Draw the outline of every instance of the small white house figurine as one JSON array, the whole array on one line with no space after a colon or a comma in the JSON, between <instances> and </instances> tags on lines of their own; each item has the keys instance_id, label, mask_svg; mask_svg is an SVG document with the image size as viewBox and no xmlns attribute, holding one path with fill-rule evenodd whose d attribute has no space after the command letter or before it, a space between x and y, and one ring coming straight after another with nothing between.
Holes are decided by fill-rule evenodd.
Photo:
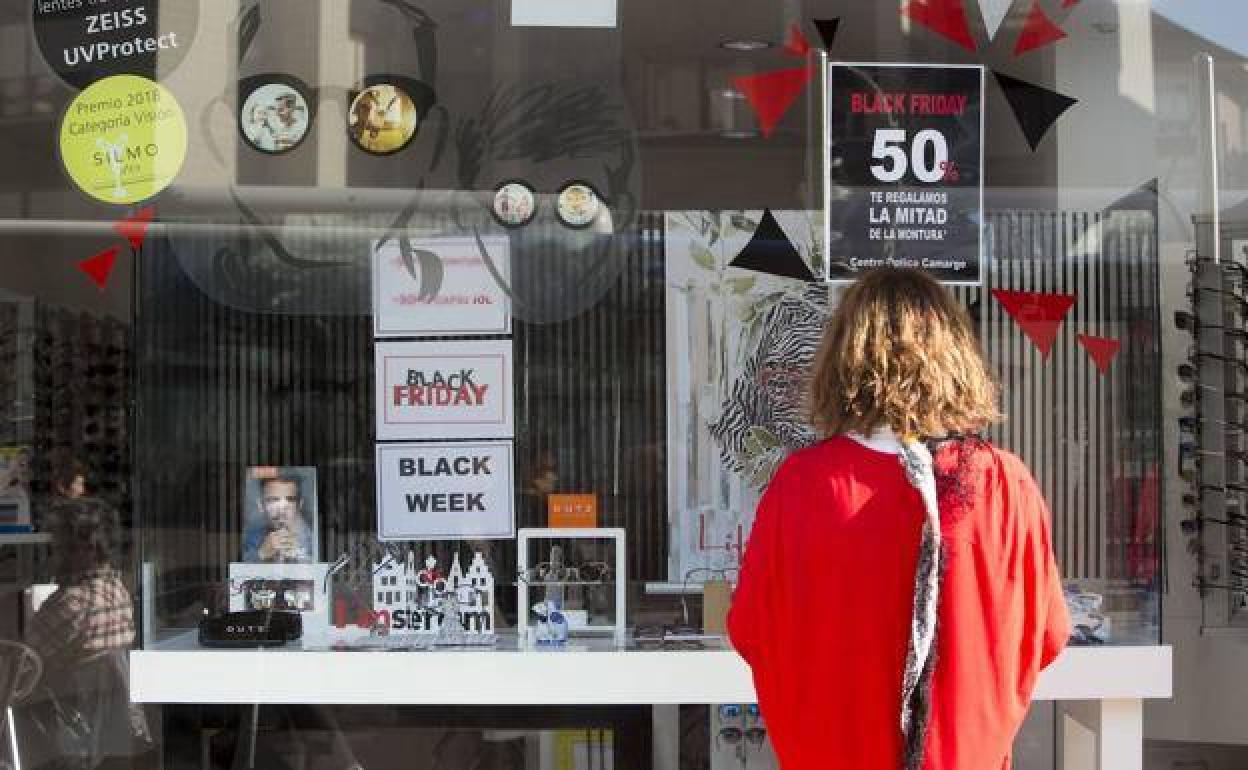
<instances>
[{"instance_id":1,"label":"small white house figurine","mask_svg":"<svg viewBox=\"0 0 1248 770\"><path fill-rule=\"evenodd\" d=\"M466 573L462 568L458 554L454 555L450 570L444 576L439 569L436 557L429 555L423 561L423 568L417 568L415 553L410 550L403 562L389 557L373 566L373 612L385 622L391 634L438 634L440 639L452 639L454 643L474 644L493 639L494 578L481 553L475 553ZM454 619L447 633L440 633L449 616Z\"/></svg>"}]
</instances>

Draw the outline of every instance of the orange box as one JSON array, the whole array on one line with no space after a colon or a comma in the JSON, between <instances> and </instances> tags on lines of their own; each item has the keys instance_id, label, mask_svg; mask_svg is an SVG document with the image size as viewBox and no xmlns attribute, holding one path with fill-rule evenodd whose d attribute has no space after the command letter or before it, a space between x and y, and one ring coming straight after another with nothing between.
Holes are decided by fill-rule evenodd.
<instances>
[{"instance_id":1,"label":"orange box","mask_svg":"<svg viewBox=\"0 0 1248 770\"><path fill-rule=\"evenodd\" d=\"M549 494L547 498L548 518L548 526L552 528L594 528L598 526L598 510L596 494Z\"/></svg>"}]
</instances>

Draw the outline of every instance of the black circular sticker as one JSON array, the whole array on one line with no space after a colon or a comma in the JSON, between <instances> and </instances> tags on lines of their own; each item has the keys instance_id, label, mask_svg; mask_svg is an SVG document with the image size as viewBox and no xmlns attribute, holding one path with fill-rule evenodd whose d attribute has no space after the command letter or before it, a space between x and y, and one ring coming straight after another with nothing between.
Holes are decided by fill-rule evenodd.
<instances>
[{"instance_id":1,"label":"black circular sticker","mask_svg":"<svg viewBox=\"0 0 1248 770\"><path fill-rule=\"evenodd\" d=\"M121 74L133 74L156 80L168 74L180 63L189 49L195 35L199 13L199 0L33 0L32 24L39 49L48 65L68 84L81 88L105 77Z\"/></svg>"}]
</instances>

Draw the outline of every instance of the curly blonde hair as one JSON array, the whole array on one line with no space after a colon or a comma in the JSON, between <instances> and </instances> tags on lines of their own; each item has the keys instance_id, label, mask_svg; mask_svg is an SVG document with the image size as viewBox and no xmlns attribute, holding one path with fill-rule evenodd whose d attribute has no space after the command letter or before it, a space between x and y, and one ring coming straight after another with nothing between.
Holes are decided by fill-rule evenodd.
<instances>
[{"instance_id":1,"label":"curly blonde hair","mask_svg":"<svg viewBox=\"0 0 1248 770\"><path fill-rule=\"evenodd\" d=\"M846 290L827 324L816 360L810 395L812 423L825 436L854 431L865 435L885 425L901 436L928 437L975 433L1002 419L997 407L998 387L984 360L965 310L944 287L919 269L881 268L868 271Z\"/></svg>"}]
</instances>

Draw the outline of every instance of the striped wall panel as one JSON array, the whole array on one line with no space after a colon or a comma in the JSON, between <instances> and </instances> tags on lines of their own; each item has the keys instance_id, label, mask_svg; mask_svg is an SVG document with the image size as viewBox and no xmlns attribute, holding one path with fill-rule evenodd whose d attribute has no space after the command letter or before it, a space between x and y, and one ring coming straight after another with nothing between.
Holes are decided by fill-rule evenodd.
<instances>
[{"instance_id":1,"label":"striped wall panel","mask_svg":"<svg viewBox=\"0 0 1248 770\"><path fill-rule=\"evenodd\" d=\"M355 312L321 315L246 312L211 300L185 274L165 241L138 263L135 333L137 394L136 507L142 517L145 557L160 573L158 608L162 624L190 620L201 603L217 603L226 565L241 552L243 474L249 465L312 465L318 467L322 558L331 559L373 539L372 338L368 314ZM1159 459L1157 246L1154 219L1144 214L1001 212L990 217L988 288L1070 292L1080 297L1046 362L989 295L976 288L957 291L977 311L984 344L1004 383L1008 419L994 437L1030 465L1053 508L1056 547L1068 578L1127 578L1149 561L1153 541L1143 537L1147 500L1157 499L1155 466ZM619 283L589 311L563 323L515 324L518 525L541 526L546 512L530 481L553 463L557 491L599 493L602 525L628 528L630 575L639 580L664 580L667 556L662 216L646 215ZM1100 376L1074 337L1078 333L1117 337L1124 345L1108 376ZM481 542L500 576L514 569L514 545ZM370 553L361 547L351 571L358 580ZM304 291L333 291L332 284L320 280ZM336 236L345 244L360 236L346 230Z\"/></svg>"},{"instance_id":2,"label":"striped wall panel","mask_svg":"<svg viewBox=\"0 0 1248 770\"><path fill-rule=\"evenodd\" d=\"M993 433L993 440L1020 455L1031 469L1053 510L1055 547L1066 578L1145 580L1156 569L1160 457L1159 308L1156 227L1151 212L1021 212L993 213L987 243L991 261L984 289L959 289L960 296L977 311L984 348L1003 384L1005 420ZM1076 299L1047 360L988 292L994 288L1074 294ZM1123 347L1104 377L1076 338L1080 334L1118 339Z\"/></svg>"},{"instance_id":3,"label":"striped wall panel","mask_svg":"<svg viewBox=\"0 0 1248 770\"><path fill-rule=\"evenodd\" d=\"M372 319L365 313L343 313L340 295L325 299L338 313L321 315L247 312L210 299L182 268L167 241L139 261L136 310L137 454L138 504L143 520L144 555L160 573L159 610L165 624L205 602L219 604L226 565L241 553L243 475L250 465L308 465L317 467L321 556L330 562L346 551L355 555L348 579L363 580L369 559L381 554L375 546ZM625 526L629 533L629 574L639 579L660 580L666 567L667 537L664 469L663 288L661 217L646 215L619 281L591 310L565 322L515 325L517 437L516 467L518 527L546 525L545 499L534 492L534 477L550 466L555 474L555 491L598 493L601 526ZM514 543L486 542L463 545L485 550L498 575L514 574ZM213 276L239 272L238 258L203 273ZM337 291L333 281L318 280L304 284L303 291ZM345 244L361 237L348 231L328 236ZM432 546L448 561L452 543ZM500 589L500 606L506 606L511 592ZM304 296L300 304L315 307L316 297Z\"/></svg>"}]
</instances>

